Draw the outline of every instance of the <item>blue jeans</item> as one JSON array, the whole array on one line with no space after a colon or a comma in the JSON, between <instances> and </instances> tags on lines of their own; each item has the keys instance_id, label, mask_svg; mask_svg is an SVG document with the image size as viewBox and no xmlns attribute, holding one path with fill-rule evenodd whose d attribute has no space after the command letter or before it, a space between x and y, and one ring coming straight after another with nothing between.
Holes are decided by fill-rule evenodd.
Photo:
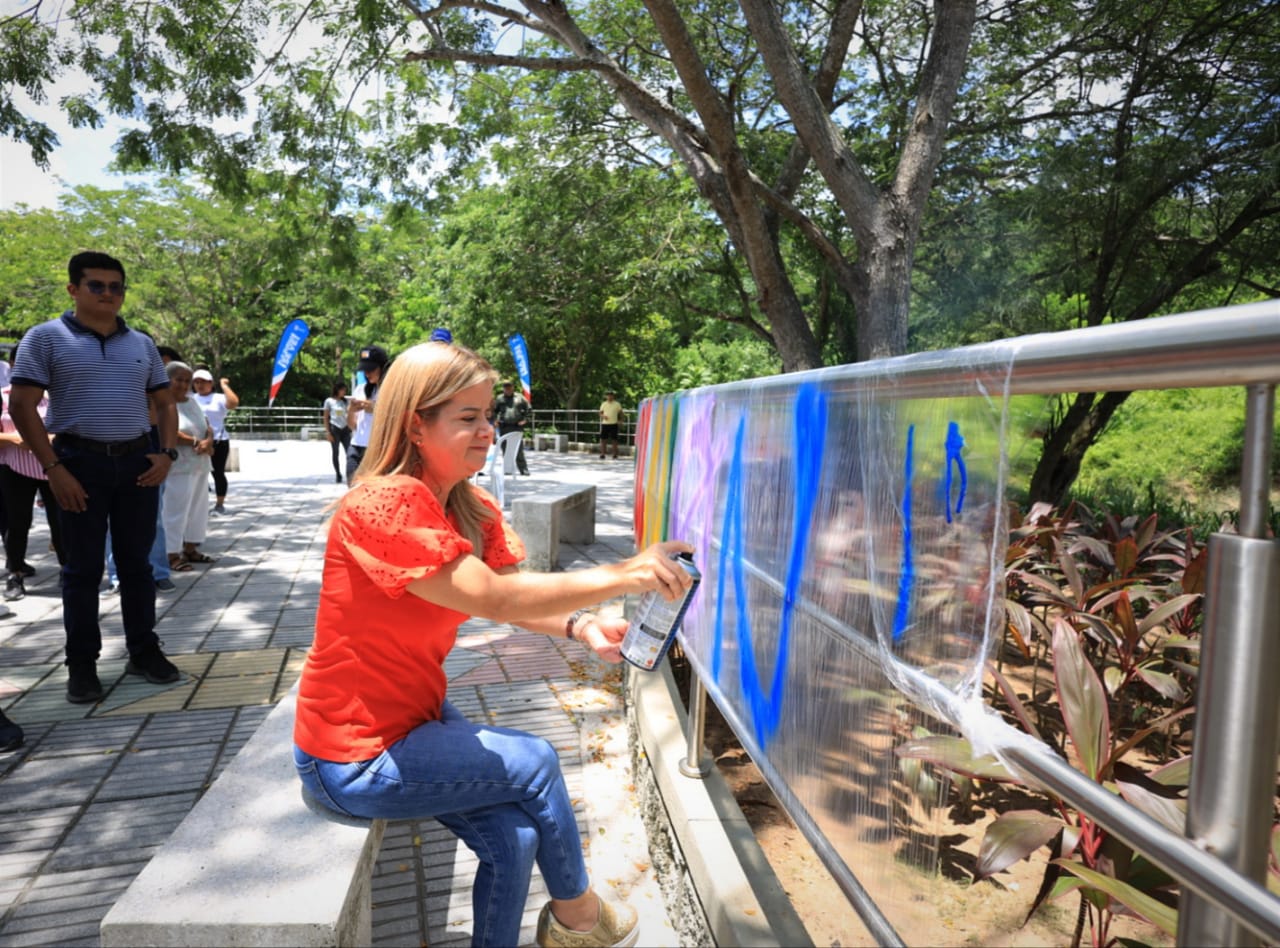
<instances>
[{"instance_id":1,"label":"blue jeans","mask_svg":"<svg viewBox=\"0 0 1280 948\"><path fill-rule=\"evenodd\" d=\"M573 899L587 892L589 884L578 828L555 750L546 740L516 730L473 724L446 700L440 720L425 722L376 758L354 763L335 763L315 758L294 747L295 762L305 789L322 804L343 815L364 818L411 819L436 818L475 852L480 864L473 885L473 945L516 945L535 860L554 899Z\"/></svg>"},{"instance_id":2,"label":"blue jeans","mask_svg":"<svg viewBox=\"0 0 1280 948\"><path fill-rule=\"evenodd\" d=\"M151 466L143 451L118 457L73 450L55 443L55 449L69 471L80 482L87 495L86 510L79 512L58 511L67 558L62 570L63 584L62 594L67 664L96 662L101 650L98 586L103 575L103 552L110 525L113 555L120 581L121 613L128 652L135 656L159 645L155 631L155 585L148 558L155 536L158 489L138 486L135 480Z\"/></svg>"}]
</instances>

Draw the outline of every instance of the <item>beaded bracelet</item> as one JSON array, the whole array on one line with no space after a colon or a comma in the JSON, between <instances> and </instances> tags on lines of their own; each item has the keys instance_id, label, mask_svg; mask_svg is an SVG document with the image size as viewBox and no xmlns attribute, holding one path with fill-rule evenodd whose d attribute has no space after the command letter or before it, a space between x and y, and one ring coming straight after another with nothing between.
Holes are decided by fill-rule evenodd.
<instances>
[{"instance_id":1,"label":"beaded bracelet","mask_svg":"<svg viewBox=\"0 0 1280 948\"><path fill-rule=\"evenodd\" d=\"M566 623L565 632L567 638L573 641L577 641L574 635L574 629L579 619L585 615L591 614L589 609L578 609L570 615Z\"/></svg>"}]
</instances>

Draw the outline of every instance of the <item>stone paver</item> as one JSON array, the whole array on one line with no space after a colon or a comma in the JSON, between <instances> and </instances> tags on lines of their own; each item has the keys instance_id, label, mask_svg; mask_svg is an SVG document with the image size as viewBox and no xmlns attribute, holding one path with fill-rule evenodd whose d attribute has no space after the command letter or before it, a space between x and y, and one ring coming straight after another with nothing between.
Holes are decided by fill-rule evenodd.
<instances>
[{"instance_id":1,"label":"stone paver","mask_svg":"<svg viewBox=\"0 0 1280 948\"><path fill-rule=\"evenodd\" d=\"M12 617L0 620L0 706L27 731L26 746L0 757L0 945L99 945L98 924L114 902L295 681L310 643L322 568L327 507L344 489L332 483L328 444L321 442L240 442L241 473L232 474L227 516L211 518L209 538L201 548L218 561L172 577L178 589L157 595L158 632L184 679L161 687L126 674L118 595L101 598L104 647L98 670L108 694L97 706L66 702L61 611L44 517L35 517L29 558L38 571ZM540 734L559 750L597 886L608 894L631 898L642 910L642 945L677 945L651 870L642 826L622 797L630 783L618 670L588 658L578 645L476 620L465 625L446 665L452 701L471 717ZM391 823L374 874L374 945L468 945L474 856L434 820ZM562 569L614 560L631 552L631 467L576 455L529 452L533 477L508 481L508 497L550 481L597 485L597 542L587 547L562 547ZM546 887L535 873L521 941L529 945Z\"/></svg>"}]
</instances>

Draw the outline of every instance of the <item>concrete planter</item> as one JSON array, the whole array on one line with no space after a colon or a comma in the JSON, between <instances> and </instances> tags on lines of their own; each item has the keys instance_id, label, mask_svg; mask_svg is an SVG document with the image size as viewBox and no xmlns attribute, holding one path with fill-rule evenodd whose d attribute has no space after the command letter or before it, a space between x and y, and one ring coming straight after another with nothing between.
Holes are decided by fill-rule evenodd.
<instances>
[{"instance_id":1,"label":"concrete planter","mask_svg":"<svg viewBox=\"0 0 1280 948\"><path fill-rule=\"evenodd\" d=\"M568 436L561 434L547 434L535 433L533 437L533 446L536 451L550 450L559 453L566 453L568 449Z\"/></svg>"}]
</instances>

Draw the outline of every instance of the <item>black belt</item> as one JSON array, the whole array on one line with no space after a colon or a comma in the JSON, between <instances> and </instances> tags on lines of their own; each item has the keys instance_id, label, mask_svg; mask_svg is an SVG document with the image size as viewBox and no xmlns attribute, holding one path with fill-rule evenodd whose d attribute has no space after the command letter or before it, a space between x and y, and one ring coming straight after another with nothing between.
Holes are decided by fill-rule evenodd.
<instances>
[{"instance_id":1,"label":"black belt","mask_svg":"<svg viewBox=\"0 0 1280 948\"><path fill-rule=\"evenodd\" d=\"M74 450L110 456L124 456L147 450L151 447L151 438L149 434L144 434L130 440L109 442L90 439L67 433L60 433L55 436L55 443L62 444Z\"/></svg>"}]
</instances>

